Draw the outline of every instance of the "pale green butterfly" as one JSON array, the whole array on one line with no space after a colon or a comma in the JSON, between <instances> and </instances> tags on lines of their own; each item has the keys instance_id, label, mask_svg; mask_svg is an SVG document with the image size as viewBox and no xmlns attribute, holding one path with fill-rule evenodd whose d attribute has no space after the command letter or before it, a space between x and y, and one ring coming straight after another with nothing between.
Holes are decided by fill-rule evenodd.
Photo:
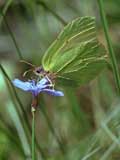
<instances>
[{"instance_id":1,"label":"pale green butterfly","mask_svg":"<svg viewBox=\"0 0 120 160\"><path fill-rule=\"evenodd\" d=\"M55 80L57 84L58 83L64 85L70 86L81 85L88 82L96 77L105 66L107 62L107 58L106 51L103 45L99 43L96 34L95 18L93 17L82 17L74 20L66 25L60 33L57 38L50 46L45 53L42 59L42 66L40 67L35 67L34 72L36 74L41 76L47 76L51 81Z\"/></svg>"}]
</instances>

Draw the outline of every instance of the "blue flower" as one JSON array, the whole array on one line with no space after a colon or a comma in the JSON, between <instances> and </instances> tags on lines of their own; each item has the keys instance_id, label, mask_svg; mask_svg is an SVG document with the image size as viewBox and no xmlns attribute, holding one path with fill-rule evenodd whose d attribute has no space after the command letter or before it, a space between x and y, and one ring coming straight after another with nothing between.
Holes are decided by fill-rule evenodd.
<instances>
[{"instance_id":1,"label":"blue flower","mask_svg":"<svg viewBox=\"0 0 120 160\"><path fill-rule=\"evenodd\" d=\"M45 77L46 78L42 78L40 81L36 82L35 80L30 80L26 82L22 81L18 79L16 79L12 81L14 85L15 87L16 85L16 87L28 92L31 92L34 97L36 97L39 93L44 92L45 92L51 95L56 96L64 96L64 93L60 91L54 90L53 85L54 84L50 83L49 79Z\"/></svg>"}]
</instances>

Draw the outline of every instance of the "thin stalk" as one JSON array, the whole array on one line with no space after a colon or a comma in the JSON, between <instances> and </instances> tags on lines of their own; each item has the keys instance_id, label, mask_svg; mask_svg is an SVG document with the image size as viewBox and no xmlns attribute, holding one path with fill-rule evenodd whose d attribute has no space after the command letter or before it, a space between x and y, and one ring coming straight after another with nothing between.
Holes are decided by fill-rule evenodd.
<instances>
[{"instance_id":1,"label":"thin stalk","mask_svg":"<svg viewBox=\"0 0 120 160\"><path fill-rule=\"evenodd\" d=\"M14 136L12 133L16 131L10 132L12 131L7 128L3 127L0 126L0 131L4 133L5 137L6 135L9 140L11 145L12 145L12 146L14 150L14 146L19 152L20 153L17 153L21 155L21 153L25 160L25 157L27 160L27 158L23 151L23 148L22 148L18 138L18 136Z\"/></svg>"},{"instance_id":2,"label":"thin stalk","mask_svg":"<svg viewBox=\"0 0 120 160\"><path fill-rule=\"evenodd\" d=\"M81 159L83 160L87 160L99 151L100 151L100 149L102 148L98 147L96 148L91 152Z\"/></svg>"},{"instance_id":3,"label":"thin stalk","mask_svg":"<svg viewBox=\"0 0 120 160\"><path fill-rule=\"evenodd\" d=\"M55 132L54 127L53 127L49 118L44 107L43 106L42 101L40 104L40 109L42 110L40 110L44 116L48 126L51 132L56 140L56 142L57 142L61 152L64 156L66 156L66 152L65 145L63 145L63 144Z\"/></svg>"},{"instance_id":4,"label":"thin stalk","mask_svg":"<svg viewBox=\"0 0 120 160\"><path fill-rule=\"evenodd\" d=\"M13 33L9 25L5 15L1 12L3 11L0 11L0 13L2 16L6 26L8 30L11 37L11 39L12 39L17 51L18 55L19 58L22 59L23 59L22 54L19 47L18 46L17 42Z\"/></svg>"},{"instance_id":5,"label":"thin stalk","mask_svg":"<svg viewBox=\"0 0 120 160\"><path fill-rule=\"evenodd\" d=\"M21 102L14 87L8 75L1 64L0 63L0 68L5 78L7 79L11 86L15 97L21 109L25 120L29 131L31 134L31 128L29 122L28 117L25 111L24 107ZM38 143L36 139L35 138L36 145L40 152L43 159L45 160L46 158L46 154L45 156L44 152L41 147Z\"/></svg>"},{"instance_id":6,"label":"thin stalk","mask_svg":"<svg viewBox=\"0 0 120 160\"><path fill-rule=\"evenodd\" d=\"M112 45L111 40L109 36L108 25L105 14L104 9L103 0L98 0L99 9L102 23L105 35L105 36L107 43L110 57L112 65L112 67L116 83L116 84L118 91L119 96L120 94L120 79L119 72L117 64L117 62L114 51Z\"/></svg>"},{"instance_id":7,"label":"thin stalk","mask_svg":"<svg viewBox=\"0 0 120 160\"><path fill-rule=\"evenodd\" d=\"M10 97L12 101L12 105L10 107L10 103L8 107L7 106L7 111L9 112L11 119L12 119L16 129L18 131L18 135L20 139L21 143L24 153L24 154L26 157L30 157L31 156L30 147L29 139L27 130L25 129L28 129L28 125L27 127L25 122L24 124L24 120L20 113L14 98L14 95L11 87L8 80L4 77L9 93Z\"/></svg>"},{"instance_id":8,"label":"thin stalk","mask_svg":"<svg viewBox=\"0 0 120 160\"><path fill-rule=\"evenodd\" d=\"M22 104L13 85L9 77L4 69L0 63L0 68L3 74L10 84L13 90L14 96L15 96L18 103L23 113L25 120L27 123L28 129L31 134L31 130L27 114L25 112L24 106ZM9 32L15 46L17 51L17 53L19 57L19 59L23 59L21 52L14 36L14 34L13 34L11 29L10 28L4 13L3 14L1 10L0 13L1 14L3 18L7 28ZM45 156L44 152L41 147L38 143L36 139L35 137L35 139L36 145L39 150L41 154L41 157L45 160L46 158L46 154Z\"/></svg>"},{"instance_id":9,"label":"thin stalk","mask_svg":"<svg viewBox=\"0 0 120 160\"><path fill-rule=\"evenodd\" d=\"M13 1L14 0L7 0L7 2L6 2L4 7L2 11L4 15L5 15L9 7ZM0 25L1 25L3 18L3 16L1 16L0 19Z\"/></svg>"},{"instance_id":10,"label":"thin stalk","mask_svg":"<svg viewBox=\"0 0 120 160\"><path fill-rule=\"evenodd\" d=\"M33 107L32 108L32 160L35 160L35 111Z\"/></svg>"},{"instance_id":11,"label":"thin stalk","mask_svg":"<svg viewBox=\"0 0 120 160\"><path fill-rule=\"evenodd\" d=\"M20 138L21 145L23 149L24 153L26 157L31 157L31 155L30 144L29 144L27 135L25 131L25 129L21 120L20 121L20 117L16 109L16 108L12 102L8 102L10 103L6 106L6 109L12 121L15 128L16 128L16 132L18 133L19 140Z\"/></svg>"},{"instance_id":12,"label":"thin stalk","mask_svg":"<svg viewBox=\"0 0 120 160\"><path fill-rule=\"evenodd\" d=\"M38 4L42 6L47 10L58 20L64 25L68 24L66 23L68 22L64 22L66 21L62 18L55 12L45 4L45 2L38 0L37 3Z\"/></svg>"},{"instance_id":13,"label":"thin stalk","mask_svg":"<svg viewBox=\"0 0 120 160\"><path fill-rule=\"evenodd\" d=\"M28 118L23 105L20 100L14 87L11 80L10 79L8 75L2 65L0 63L0 68L5 78L7 79L11 86L15 97L16 97L16 99L22 111L26 122L27 122L29 130L31 131L29 123Z\"/></svg>"},{"instance_id":14,"label":"thin stalk","mask_svg":"<svg viewBox=\"0 0 120 160\"><path fill-rule=\"evenodd\" d=\"M102 122L101 125L102 128L105 132L111 139L112 141L116 143L120 150L120 142L118 137L114 134L113 133L108 127L105 123Z\"/></svg>"},{"instance_id":15,"label":"thin stalk","mask_svg":"<svg viewBox=\"0 0 120 160\"><path fill-rule=\"evenodd\" d=\"M23 150L20 144L18 137L13 135L13 131L14 133L15 131L8 123L7 125L7 121L6 123L1 113L0 115L0 131L4 133L15 146L19 148L16 148L20 150L19 151L23 154L24 154Z\"/></svg>"}]
</instances>

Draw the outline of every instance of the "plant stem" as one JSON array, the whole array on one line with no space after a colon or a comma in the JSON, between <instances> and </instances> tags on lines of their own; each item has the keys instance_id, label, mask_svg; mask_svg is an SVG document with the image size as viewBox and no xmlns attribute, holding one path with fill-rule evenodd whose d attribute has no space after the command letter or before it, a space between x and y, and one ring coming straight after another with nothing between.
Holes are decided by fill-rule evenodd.
<instances>
[{"instance_id":1,"label":"plant stem","mask_svg":"<svg viewBox=\"0 0 120 160\"><path fill-rule=\"evenodd\" d=\"M64 26L67 25L67 22L62 18L55 12L50 8L48 7L44 1L38 0L37 3L38 4L42 6L52 14L55 18L61 22Z\"/></svg>"},{"instance_id":2,"label":"plant stem","mask_svg":"<svg viewBox=\"0 0 120 160\"><path fill-rule=\"evenodd\" d=\"M3 14L5 15L8 9L13 1L14 0L7 0L7 3L6 1L5 5L2 10ZM3 16L1 16L0 19L0 27L3 19Z\"/></svg>"},{"instance_id":3,"label":"plant stem","mask_svg":"<svg viewBox=\"0 0 120 160\"><path fill-rule=\"evenodd\" d=\"M6 26L8 30L11 37L11 39L12 39L17 51L18 55L19 58L22 59L23 59L22 54L20 50L16 40L12 31L7 21L6 17L2 12L1 10L0 13L2 16Z\"/></svg>"},{"instance_id":4,"label":"plant stem","mask_svg":"<svg viewBox=\"0 0 120 160\"><path fill-rule=\"evenodd\" d=\"M32 106L32 160L35 160L35 110Z\"/></svg>"},{"instance_id":5,"label":"plant stem","mask_svg":"<svg viewBox=\"0 0 120 160\"><path fill-rule=\"evenodd\" d=\"M107 43L110 57L112 65L112 67L116 83L116 84L118 91L119 96L120 94L120 79L119 72L116 59L114 51L112 45L109 35L108 26L104 10L103 4L103 0L98 0L98 2L100 13L102 23L105 35L105 36Z\"/></svg>"},{"instance_id":6,"label":"plant stem","mask_svg":"<svg viewBox=\"0 0 120 160\"><path fill-rule=\"evenodd\" d=\"M30 126L28 118L29 118L27 115L23 105L20 100L16 91L13 85L11 80L10 79L10 78L5 70L2 65L3 64L0 64L0 68L3 74L6 79L7 81L8 79L8 83L9 82L11 86L15 97L21 109L21 110L23 113L24 118L26 122L26 124L30 133L31 133L31 126ZM41 147L38 143L36 139L35 138L36 145L40 152L43 159L45 160L46 158L46 157L42 148ZM9 89L8 87L8 90L10 93ZM11 93L10 94L11 96ZM19 111L18 112L19 114Z\"/></svg>"}]
</instances>

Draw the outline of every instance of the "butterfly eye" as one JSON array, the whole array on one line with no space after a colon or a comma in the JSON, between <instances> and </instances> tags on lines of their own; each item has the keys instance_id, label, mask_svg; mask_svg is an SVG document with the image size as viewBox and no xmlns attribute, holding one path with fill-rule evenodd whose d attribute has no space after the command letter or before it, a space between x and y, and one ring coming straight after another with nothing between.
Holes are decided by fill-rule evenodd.
<instances>
[{"instance_id":1,"label":"butterfly eye","mask_svg":"<svg viewBox=\"0 0 120 160\"><path fill-rule=\"evenodd\" d=\"M40 70L36 70L37 74L38 73L42 72Z\"/></svg>"},{"instance_id":2,"label":"butterfly eye","mask_svg":"<svg viewBox=\"0 0 120 160\"><path fill-rule=\"evenodd\" d=\"M36 70L34 72L37 74L42 74L43 72L43 68L42 67L38 67L34 69Z\"/></svg>"}]
</instances>

